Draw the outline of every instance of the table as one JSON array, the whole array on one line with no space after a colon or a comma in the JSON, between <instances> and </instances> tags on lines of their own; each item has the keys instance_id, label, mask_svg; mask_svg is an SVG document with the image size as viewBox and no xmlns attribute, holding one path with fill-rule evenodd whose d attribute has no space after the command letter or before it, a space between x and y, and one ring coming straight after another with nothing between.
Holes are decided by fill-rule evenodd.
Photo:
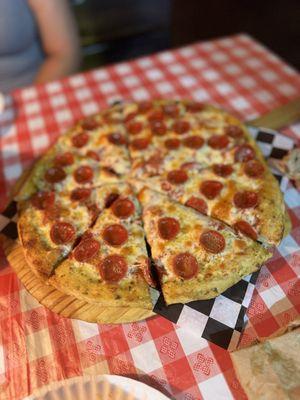
<instances>
[{"instance_id":1,"label":"table","mask_svg":"<svg viewBox=\"0 0 300 400\"><path fill-rule=\"evenodd\" d=\"M253 118L289 101L299 95L300 77L295 70L246 34L196 44L95 70L43 85L30 87L16 91L6 101L6 108L0 119L0 207L4 207L7 201L9 188L16 179L56 138L78 118L96 112L113 101L125 98L139 100L157 97L184 97L219 104L243 119ZM62 318L39 305L24 289L0 250L0 399L20 399L38 388L51 382L84 374L120 374L139 379L159 389L171 397L184 400L207 399L245 399L246 396L235 375L228 352L181 328L161 317L154 317L142 322L120 325L100 325ZM283 246L277 249L273 258L262 268L248 314L249 323L241 341L242 346L271 334L300 313L300 193L289 183L284 193L293 225L292 232ZM295 124L282 132L299 141L300 124Z\"/></svg>"}]
</instances>

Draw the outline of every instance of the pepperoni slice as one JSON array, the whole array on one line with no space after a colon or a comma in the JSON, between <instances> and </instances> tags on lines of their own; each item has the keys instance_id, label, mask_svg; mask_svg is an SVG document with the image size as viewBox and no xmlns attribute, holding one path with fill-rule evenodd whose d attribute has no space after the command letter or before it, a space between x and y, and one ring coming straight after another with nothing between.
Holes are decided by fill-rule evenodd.
<instances>
[{"instance_id":1,"label":"pepperoni slice","mask_svg":"<svg viewBox=\"0 0 300 400\"><path fill-rule=\"evenodd\" d=\"M181 164L180 168L184 170L201 170L201 164L197 162L186 162L182 164Z\"/></svg>"},{"instance_id":2,"label":"pepperoni slice","mask_svg":"<svg viewBox=\"0 0 300 400\"><path fill-rule=\"evenodd\" d=\"M81 238L81 242L88 239L93 239L93 233L90 231L88 230L84 232Z\"/></svg>"},{"instance_id":3,"label":"pepperoni slice","mask_svg":"<svg viewBox=\"0 0 300 400\"><path fill-rule=\"evenodd\" d=\"M88 199L90 197L91 193L91 189L89 188L75 188L71 193L71 199L75 201L84 201Z\"/></svg>"},{"instance_id":4,"label":"pepperoni slice","mask_svg":"<svg viewBox=\"0 0 300 400\"><path fill-rule=\"evenodd\" d=\"M116 217L123 219L127 218L134 213L135 209L135 207L132 201L126 198L124 199L119 199L114 202L112 206L112 211Z\"/></svg>"},{"instance_id":5,"label":"pepperoni slice","mask_svg":"<svg viewBox=\"0 0 300 400\"><path fill-rule=\"evenodd\" d=\"M197 102L190 102L186 104L186 108L188 112L194 113L202 111L204 108L204 104Z\"/></svg>"},{"instance_id":6,"label":"pepperoni slice","mask_svg":"<svg viewBox=\"0 0 300 400\"><path fill-rule=\"evenodd\" d=\"M81 127L86 130L92 130L96 129L99 125L97 121L92 117L88 118L85 119L85 120L81 122Z\"/></svg>"},{"instance_id":7,"label":"pepperoni slice","mask_svg":"<svg viewBox=\"0 0 300 400\"><path fill-rule=\"evenodd\" d=\"M222 234L214 230L210 230L203 232L200 236L200 243L205 250L211 253L217 254L223 251L225 247L225 240Z\"/></svg>"},{"instance_id":8,"label":"pepperoni slice","mask_svg":"<svg viewBox=\"0 0 300 400\"><path fill-rule=\"evenodd\" d=\"M236 230L249 237L254 240L257 240L257 233L249 223L243 220L239 220L241 221L237 221L233 226Z\"/></svg>"},{"instance_id":9,"label":"pepperoni slice","mask_svg":"<svg viewBox=\"0 0 300 400\"><path fill-rule=\"evenodd\" d=\"M93 171L91 167L89 166L82 166L78 168L77 168L74 173L74 177L77 183L87 183L92 181L93 177Z\"/></svg>"},{"instance_id":10,"label":"pepperoni slice","mask_svg":"<svg viewBox=\"0 0 300 400\"><path fill-rule=\"evenodd\" d=\"M118 132L113 132L107 136L109 142L116 145L124 145L126 144L126 140L125 136Z\"/></svg>"},{"instance_id":11,"label":"pepperoni slice","mask_svg":"<svg viewBox=\"0 0 300 400\"><path fill-rule=\"evenodd\" d=\"M199 270L199 266L197 260L194 256L187 252L183 253L180 253L175 256L173 260L173 270L175 274L181 278L188 280L196 276Z\"/></svg>"},{"instance_id":12,"label":"pepperoni slice","mask_svg":"<svg viewBox=\"0 0 300 400\"><path fill-rule=\"evenodd\" d=\"M101 262L99 266L99 271L101 278L105 281L109 283L115 283L121 280L126 275L128 267L126 261L124 257L116 254L112 254L104 258Z\"/></svg>"},{"instance_id":13,"label":"pepperoni slice","mask_svg":"<svg viewBox=\"0 0 300 400\"><path fill-rule=\"evenodd\" d=\"M258 202L258 196L255 192L251 191L245 191L241 192L237 192L234 196L233 201L235 206L238 208L246 209L247 208L252 208L256 206Z\"/></svg>"},{"instance_id":14,"label":"pepperoni slice","mask_svg":"<svg viewBox=\"0 0 300 400\"><path fill-rule=\"evenodd\" d=\"M143 101L138 104L138 111L141 113L145 113L149 111L152 107L152 102L150 101Z\"/></svg>"},{"instance_id":15,"label":"pepperoni slice","mask_svg":"<svg viewBox=\"0 0 300 400\"><path fill-rule=\"evenodd\" d=\"M252 146L247 144L243 144L243 145L238 146L235 151L234 157L236 162L246 162L255 158L255 152Z\"/></svg>"},{"instance_id":16,"label":"pepperoni slice","mask_svg":"<svg viewBox=\"0 0 300 400\"><path fill-rule=\"evenodd\" d=\"M179 232L180 228L180 225L177 219L169 217L163 217L165 218L160 218L158 221L158 231L161 238L165 240L170 240L176 237Z\"/></svg>"},{"instance_id":17,"label":"pepperoni slice","mask_svg":"<svg viewBox=\"0 0 300 400\"><path fill-rule=\"evenodd\" d=\"M171 117L176 118L179 114L179 109L177 105L175 104L167 104L163 106L163 112L167 115Z\"/></svg>"},{"instance_id":18,"label":"pepperoni slice","mask_svg":"<svg viewBox=\"0 0 300 400\"><path fill-rule=\"evenodd\" d=\"M178 169L180 170L174 170L169 172L167 176L167 179L169 183L177 185L178 184L182 184L188 180L188 176L186 172L184 170Z\"/></svg>"},{"instance_id":19,"label":"pepperoni slice","mask_svg":"<svg viewBox=\"0 0 300 400\"><path fill-rule=\"evenodd\" d=\"M208 145L214 149L223 149L227 147L229 143L229 140L227 136L225 135L215 135L211 137L210 137L208 141Z\"/></svg>"},{"instance_id":20,"label":"pepperoni slice","mask_svg":"<svg viewBox=\"0 0 300 400\"><path fill-rule=\"evenodd\" d=\"M153 278L151 270L151 261L148 257L145 261L140 263L140 269L145 280L148 284L150 286L154 288L157 286L155 281Z\"/></svg>"},{"instance_id":21,"label":"pepperoni slice","mask_svg":"<svg viewBox=\"0 0 300 400\"><path fill-rule=\"evenodd\" d=\"M44 209L43 222L43 224L46 223L52 222L59 219L61 216L63 211L59 203L54 204L49 207Z\"/></svg>"},{"instance_id":22,"label":"pepperoni slice","mask_svg":"<svg viewBox=\"0 0 300 400\"><path fill-rule=\"evenodd\" d=\"M137 116L137 112L132 112L128 114L127 114L125 118L124 119L125 122L128 122L135 118Z\"/></svg>"},{"instance_id":23,"label":"pepperoni slice","mask_svg":"<svg viewBox=\"0 0 300 400\"><path fill-rule=\"evenodd\" d=\"M150 143L150 138L136 138L138 139L134 139L131 143L131 145L134 149L139 150L143 150L147 148Z\"/></svg>"},{"instance_id":24,"label":"pepperoni slice","mask_svg":"<svg viewBox=\"0 0 300 400\"><path fill-rule=\"evenodd\" d=\"M118 199L119 195L118 193L110 193L105 200L105 207L108 208Z\"/></svg>"},{"instance_id":25,"label":"pepperoni slice","mask_svg":"<svg viewBox=\"0 0 300 400\"><path fill-rule=\"evenodd\" d=\"M123 244L127 241L128 237L128 233L126 229L126 228L119 224L112 224L105 228L103 232L103 238L107 244L111 245L112 246L119 246Z\"/></svg>"},{"instance_id":26,"label":"pepperoni slice","mask_svg":"<svg viewBox=\"0 0 300 400\"><path fill-rule=\"evenodd\" d=\"M216 164L214 165L213 166L213 172L217 175L223 177L227 177L232 174L233 170L233 168L231 165L221 164Z\"/></svg>"},{"instance_id":27,"label":"pepperoni slice","mask_svg":"<svg viewBox=\"0 0 300 400\"><path fill-rule=\"evenodd\" d=\"M147 160L145 161L144 162L145 167L147 167L152 170L158 171L163 161L163 157L158 153L153 155Z\"/></svg>"},{"instance_id":28,"label":"pepperoni slice","mask_svg":"<svg viewBox=\"0 0 300 400\"><path fill-rule=\"evenodd\" d=\"M41 210L45 210L51 208L54 204L55 200L55 196L54 192L37 192L31 197L31 201L34 207Z\"/></svg>"},{"instance_id":29,"label":"pepperoni slice","mask_svg":"<svg viewBox=\"0 0 300 400\"><path fill-rule=\"evenodd\" d=\"M55 157L54 162L55 166L65 167L66 166L72 165L74 161L74 157L72 153L70 152L64 152L66 153L59 154Z\"/></svg>"},{"instance_id":30,"label":"pepperoni slice","mask_svg":"<svg viewBox=\"0 0 300 400\"><path fill-rule=\"evenodd\" d=\"M66 178L66 174L64 170L60 167L51 167L46 171L45 176L46 181L53 184L54 183L60 182Z\"/></svg>"},{"instance_id":31,"label":"pepperoni slice","mask_svg":"<svg viewBox=\"0 0 300 400\"><path fill-rule=\"evenodd\" d=\"M264 172L264 166L259 161L255 160L249 160L245 165L244 170L247 176L248 176L251 178L258 178L262 176Z\"/></svg>"},{"instance_id":32,"label":"pepperoni slice","mask_svg":"<svg viewBox=\"0 0 300 400\"><path fill-rule=\"evenodd\" d=\"M54 243L58 245L62 245L68 243L73 240L73 239L75 235L75 228L70 223L57 221L52 226L50 231L50 235L51 239Z\"/></svg>"},{"instance_id":33,"label":"pepperoni slice","mask_svg":"<svg viewBox=\"0 0 300 400\"><path fill-rule=\"evenodd\" d=\"M85 132L82 132L72 137L72 143L74 147L80 148L86 145L89 139L89 135Z\"/></svg>"},{"instance_id":34,"label":"pepperoni slice","mask_svg":"<svg viewBox=\"0 0 300 400\"><path fill-rule=\"evenodd\" d=\"M190 123L188 121L182 120L177 120L173 125L173 130L178 134L183 134L189 131L190 129Z\"/></svg>"},{"instance_id":35,"label":"pepperoni slice","mask_svg":"<svg viewBox=\"0 0 300 400\"><path fill-rule=\"evenodd\" d=\"M133 121L126 124L127 129L129 133L134 135L139 133L141 132L143 128L143 124L141 122L137 121Z\"/></svg>"},{"instance_id":36,"label":"pepperoni slice","mask_svg":"<svg viewBox=\"0 0 300 400\"><path fill-rule=\"evenodd\" d=\"M100 157L99 154L94 151L90 150L88 151L87 151L86 155L87 157L96 161L100 161Z\"/></svg>"},{"instance_id":37,"label":"pepperoni slice","mask_svg":"<svg viewBox=\"0 0 300 400\"><path fill-rule=\"evenodd\" d=\"M225 134L233 138L239 138L243 136L243 130L238 126L234 125L230 125L225 128Z\"/></svg>"},{"instance_id":38,"label":"pepperoni slice","mask_svg":"<svg viewBox=\"0 0 300 400\"><path fill-rule=\"evenodd\" d=\"M170 150L174 150L179 148L180 144L181 143L179 139L173 138L175 139L169 139L165 140L164 144L166 148Z\"/></svg>"},{"instance_id":39,"label":"pepperoni slice","mask_svg":"<svg viewBox=\"0 0 300 400\"><path fill-rule=\"evenodd\" d=\"M221 182L212 180L208 180L201 183L200 189L201 193L208 199L211 200L217 197L220 193L223 187L223 185Z\"/></svg>"},{"instance_id":40,"label":"pepperoni slice","mask_svg":"<svg viewBox=\"0 0 300 400\"><path fill-rule=\"evenodd\" d=\"M186 138L183 140L183 144L187 147L193 149L198 149L202 147L204 143L204 139L199 136L193 135L195 136L190 136Z\"/></svg>"},{"instance_id":41,"label":"pepperoni slice","mask_svg":"<svg viewBox=\"0 0 300 400\"><path fill-rule=\"evenodd\" d=\"M100 249L100 245L98 241L94 239L91 238L89 239L82 240L76 248L74 252L74 257L77 261L81 262L85 262L89 260L94 257L99 250Z\"/></svg>"},{"instance_id":42,"label":"pepperoni slice","mask_svg":"<svg viewBox=\"0 0 300 400\"><path fill-rule=\"evenodd\" d=\"M150 124L152 133L156 135L161 136L165 134L167 130L167 128L164 122L159 120L154 120L153 122L152 120Z\"/></svg>"},{"instance_id":43,"label":"pepperoni slice","mask_svg":"<svg viewBox=\"0 0 300 400\"><path fill-rule=\"evenodd\" d=\"M150 123L156 121L163 121L164 119L164 114L162 110L161 110L158 109L154 111L149 115L148 120Z\"/></svg>"},{"instance_id":44,"label":"pepperoni slice","mask_svg":"<svg viewBox=\"0 0 300 400\"><path fill-rule=\"evenodd\" d=\"M203 199L193 196L189 198L185 204L187 206L192 208L205 215L207 215L208 208L207 203Z\"/></svg>"}]
</instances>

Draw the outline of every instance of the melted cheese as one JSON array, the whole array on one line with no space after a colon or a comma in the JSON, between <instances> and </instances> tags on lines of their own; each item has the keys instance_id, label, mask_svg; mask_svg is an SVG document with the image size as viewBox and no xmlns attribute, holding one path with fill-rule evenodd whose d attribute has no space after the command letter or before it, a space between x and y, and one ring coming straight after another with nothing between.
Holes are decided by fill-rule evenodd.
<instances>
[{"instance_id":1,"label":"melted cheese","mask_svg":"<svg viewBox=\"0 0 300 400\"><path fill-rule=\"evenodd\" d=\"M257 212L255 208L241 209L234 206L233 199L235 193L239 191L253 191L259 194L265 182L261 179L252 179L247 177L244 173L242 164L233 164L233 172L230 176L226 178L218 176L213 172L212 168L206 168L199 171L188 171L189 178L184 184L176 185L170 184L167 180L167 172L160 177L153 177L147 178L147 187L162 193L166 194L175 200L184 205L190 197L194 196L203 199L206 203L208 207L208 215L221 220L230 225L241 219L246 221L251 225L259 232L260 228L259 221L257 217ZM201 183L208 180L212 180L217 181L223 184L223 188L217 197L213 199L208 199L201 193L200 189Z\"/></svg>"},{"instance_id":2,"label":"melted cheese","mask_svg":"<svg viewBox=\"0 0 300 400\"><path fill-rule=\"evenodd\" d=\"M117 184L108 184L94 190L93 198L94 198L98 207L104 207L106 197L112 193L118 193L123 197L129 198L135 204L135 212L127 219L120 219L113 214L111 209L104 209L98 217L94 227L89 231L93 233L94 238L100 242L100 249L98 255L89 262L80 263L76 261L73 262L75 268L82 268L90 279L99 280L99 272L97 266L101 259L108 255L117 254L124 256L128 266L128 270L126 275L122 280L130 280L133 276L137 274L140 266L145 260L148 257L144 237L144 231L141 225L140 214L141 212L138 200L134 197L131 189L128 184L121 182ZM128 239L123 245L115 247L107 244L103 239L102 234L104 229L108 226L113 224L120 224L124 226L128 233Z\"/></svg>"},{"instance_id":3,"label":"melted cheese","mask_svg":"<svg viewBox=\"0 0 300 400\"><path fill-rule=\"evenodd\" d=\"M225 262L230 269L230 262L235 258L235 250L236 246L240 252L253 244L251 240L246 238L241 239L234 231L219 223L178 204L176 206L166 197L153 192L151 196L147 190L147 193L141 201L144 208L144 224L147 238L151 246L152 256L163 266L166 273L163 278L163 282L172 279L176 279L172 265L174 255L187 251L197 258L199 269L198 278L203 278L205 274L210 273L219 275L223 273L220 265ZM152 213L153 205L160 205L163 211L165 210L162 216L176 218L180 223L180 228L179 232L175 238L171 240L165 240L161 239L158 233L157 222L160 217ZM201 233L207 230L216 230L223 235L226 244L225 248L222 252L217 254L209 253L200 245L199 240ZM170 213L167 211L169 207L173 208L177 208Z\"/></svg>"}]
</instances>

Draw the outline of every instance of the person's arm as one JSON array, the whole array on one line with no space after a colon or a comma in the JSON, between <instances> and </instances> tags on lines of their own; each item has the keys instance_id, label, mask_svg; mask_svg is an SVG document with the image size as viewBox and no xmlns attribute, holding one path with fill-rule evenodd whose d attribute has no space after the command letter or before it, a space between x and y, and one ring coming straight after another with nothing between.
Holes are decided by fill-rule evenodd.
<instances>
[{"instance_id":1,"label":"person's arm","mask_svg":"<svg viewBox=\"0 0 300 400\"><path fill-rule=\"evenodd\" d=\"M35 83L41 83L60 78L76 71L80 64L80 50L79 39L76 24L67 0L28 0L30 6L37 21L42 44L46 57L44 62L41 66L35 78Z\"/></svg>"}]
</instances>

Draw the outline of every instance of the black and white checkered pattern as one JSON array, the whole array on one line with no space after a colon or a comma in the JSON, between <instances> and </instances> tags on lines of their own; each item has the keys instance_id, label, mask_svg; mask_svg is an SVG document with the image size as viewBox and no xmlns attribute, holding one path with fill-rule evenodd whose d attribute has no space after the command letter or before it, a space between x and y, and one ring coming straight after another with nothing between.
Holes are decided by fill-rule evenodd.
<instances>
[{"instance_id":1,"label":"black and white checkered pattern","mask_svg":"<svg viewBox=\"0 0 300 400\"><path fill-rule=\"evenodd\" d=\"M169 306L165 305L162 294L154 292L154 296L157 300L154 307L154 311L173 322L192 330L206 339L222 347L230 350L235 348L246 321L246 312L250 303L258 273L258 271L244 278L239 282L214 299L199 301L194 301L187 304L177 304ZM286 155L288 151L294 147L294 143L291 139L272 130L249 127L250 132L259 145L265 157L280 159ZM8 206L0 215L0 232L13 239L17 239L17 209L16 204L13 200ZM279 174L273 173L281 185L283 177Z\"/></svg>"},{"instance_id":2,"label":"black and white checkered pattern","mask_svg":"<svg viewBox=\"0 0 300 400\"><path fill-rule=\"evenodd\" d=\"M246 277L214 299L195 301L185 304L177 304L169 306L165 305L162 294L160 296L154 308L155 312L165 317L173 322L192 330L206 339L224 348L234 348L245 324L245 314L250 302L258 275L258 271Z\"/></svg>"},{"instance_id":3,"label":"black and white checkered pattern","mask_svg":"<svg viewBox=\"0 0 300 400\"><path fill-rule=\"evenodd\" d=\"M16 239L18 236L16 220L17 222L17 203L13 200L0 215L0 232L8 237L12 239Z\"/></svg>"}]
</instances>

